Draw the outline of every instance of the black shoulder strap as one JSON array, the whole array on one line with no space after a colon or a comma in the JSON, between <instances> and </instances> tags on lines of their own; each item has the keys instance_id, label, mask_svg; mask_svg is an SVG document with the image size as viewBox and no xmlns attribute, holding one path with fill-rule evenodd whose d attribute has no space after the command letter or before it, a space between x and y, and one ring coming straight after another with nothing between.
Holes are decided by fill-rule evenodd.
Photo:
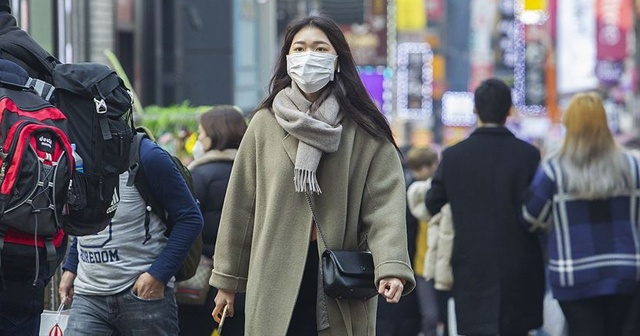
<instances>
[{"instance_id":1,"label":"black shoulder strap","mask_svg":"<svg viewBox=\"0 0 640 336\"><path fill-rule=\"evenodd\" d=\"M171 228L171 224L166 215L164 209L156 199L151 191L150 187L144 174L144 169L141 163L140 156L140 145L144 138L152 139L146 130L141 128L136 128L137 131L132 144L130 153L129 170L129 176L127 182L127 186L135 185L135 186L146 204L145 227L145 231L146 235L145 242L150 238L149 229L149 224L150 220L149 216L149 212L153 212L155 214L164 222L167 227L167 232L169 232Z\"/></svg>"}]
</instances>

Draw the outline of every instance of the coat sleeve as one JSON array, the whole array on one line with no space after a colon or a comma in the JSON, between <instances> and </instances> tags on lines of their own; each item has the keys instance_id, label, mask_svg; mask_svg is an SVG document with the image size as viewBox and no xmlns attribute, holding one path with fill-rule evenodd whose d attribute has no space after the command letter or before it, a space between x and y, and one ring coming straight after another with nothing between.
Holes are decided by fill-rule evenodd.
<instances>
[{"instance_id":1,"label":"coat sleeve","mask_svg":"<svg viewBox=\"0 0 640 336\"><path fill-rule=\"evenodd\" d=\"M151 141L146 140L141 143L140 159L144 172L144 176L154 197L166 212L170 221L175 223L172 229L166 245L147 271L152 276L166 284L179 270L195 240L202 231L203 221L200 210L181 174L168 153Z\"/></svg>"},{"instance_id":2,"label":"coat sleeve","mask_svg":"<svg viewBox=\"0 0 640 336\"><path fill-rule=\"evenodd\" d=\"M444 177L445 167L447 164L447 156L445 151L442 156L442 159L434 175L431 180L431 185L426 194L425 199L425 204L428 212L434 215L439 212L444 205L449 202L444 183Z\"/></svg>"},{"instance_id":3,"label":"coat sleeve","mask_svg":"<svg viewBox=\"0 0 640 336\"><path fill-rule=\"evenodd\" d=\"M545 163L538 168L538 169L529 187L522 210L526 228L531 231L538 229L547 229L550 225L552 221L552 201L556 188L556 184L545 171Z\"/></svg>"},{"instance_id":4,"label":"coat sleeve","mask_svg":"<svg viewBox=\"0 0 640 336\"><path fill-rule=\"evenodd\" d=\"M246 288L253 232L255 211L256 177L256 127L256 116L249 126L240 145L232 170L223 206L218 234L213 257L213 268L209 283L212 287L238 292L245 292Z\"/></svg>"},{"instance_id":5,"label":"coat sleeve","mask_svg":"<svg viewBox=\"0 0 640 336\"><path fill-rule=\"evenodd\" d=\"M385 142L374 156L370 165L365 185L361 211L361 218L367 233L367 241L374 258L376 285L382 278L394 277L406 280L403 295L409 294L415 286L415 280L413 271L410 265L407 243L406 220L406 197L403 173L399 157L392 143Z\"/></svg>"}]
</instances>

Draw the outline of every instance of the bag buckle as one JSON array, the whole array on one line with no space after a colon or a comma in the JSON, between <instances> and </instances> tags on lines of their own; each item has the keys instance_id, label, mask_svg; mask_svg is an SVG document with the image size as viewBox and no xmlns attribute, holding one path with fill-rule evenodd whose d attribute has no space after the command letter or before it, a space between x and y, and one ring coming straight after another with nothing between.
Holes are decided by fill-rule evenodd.
<instances>
[{"instance_id":1,"label":"bag buckle","mask_svg":"<svg viewBox=\"0 0 640 336\"><path fill-rule=\"evenodd\" d=\"M99 99L93 98L96 109L96 112L99 114L105 114L107 111L107 106L105 100L103 99L97 100Z\"/></svg>"}]
</instances>

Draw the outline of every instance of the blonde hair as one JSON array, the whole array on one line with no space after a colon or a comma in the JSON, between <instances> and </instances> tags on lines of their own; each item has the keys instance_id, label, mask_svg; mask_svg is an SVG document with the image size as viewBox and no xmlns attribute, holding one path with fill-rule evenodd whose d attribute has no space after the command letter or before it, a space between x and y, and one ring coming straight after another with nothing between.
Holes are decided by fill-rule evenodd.
<instances>
[{"instance_id":1,"label":"blonde hair","mask_svg":"<svg viewBox=\"0 0 640 336\"><path fill-rule=\"evenodd\" d=\"M563 122L566 128L566 134L561 148L555 155L564 171L567 184L567 191L571 194L590 199L605 198L631 188L631 178L629 164L623 153L623 149L616 143L608 126L607 118L601 97L596 92L589 92L575 94L570 101L563 118Z\"/></svg>"}]
</instances>

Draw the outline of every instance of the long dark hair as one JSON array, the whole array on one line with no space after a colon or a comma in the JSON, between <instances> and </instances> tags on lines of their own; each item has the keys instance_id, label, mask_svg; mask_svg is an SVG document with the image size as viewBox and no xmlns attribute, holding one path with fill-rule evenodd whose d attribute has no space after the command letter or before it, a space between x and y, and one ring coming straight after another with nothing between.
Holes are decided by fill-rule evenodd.
<instances>
[{"instance_id":1,"label":"long dark hair","mask_svg":"<svg viewBox=\"0 0 640 336\"><path fill-rule=\"evenodd\" d=\"M388 122L373 102L361 81L348 44L338 25L331 19L319 16L309 16L289 24L286 30L284 41L276 66L274 74L270 82L270 93L259 106L256 110L267 109L272 109L274 99L277 93L291 85L291 79L287 72L287 62L286 58L295 35L302 29L308 26L316 27L324 32L337 53L340 72L336 73L334 80L328 83L319 97L313 104L317 106L331 94L335 96L345 117L351 119L368 133L374 137L388 140L398 149L394 139Z\"/></svg>"}]
</instances>

